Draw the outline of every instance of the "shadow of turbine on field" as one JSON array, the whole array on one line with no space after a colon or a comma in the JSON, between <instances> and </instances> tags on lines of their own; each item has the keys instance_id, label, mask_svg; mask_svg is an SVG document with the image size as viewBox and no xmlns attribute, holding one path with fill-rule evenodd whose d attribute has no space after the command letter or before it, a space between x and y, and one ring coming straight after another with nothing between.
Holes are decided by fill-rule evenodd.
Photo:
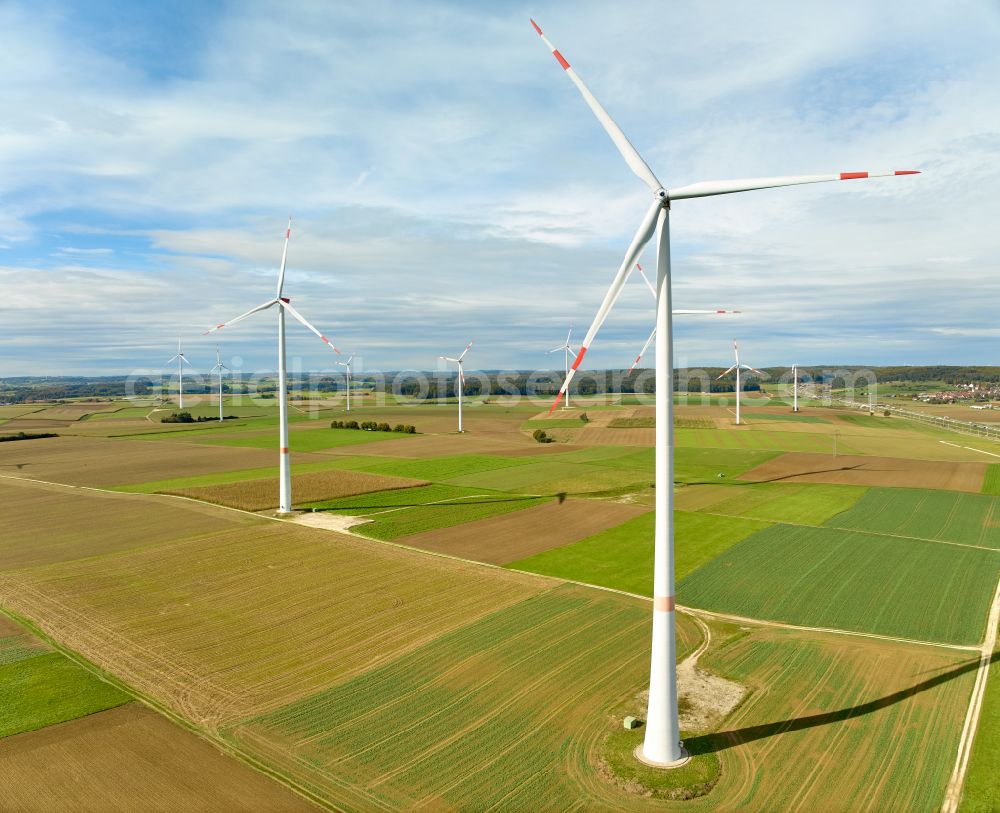
<instances>
[{"instance_id":1,"label":"shadow of turbine on field","mask_svg":"<svg viewBox=\"0 0 1000 813\"><path fill-rule=\"evenodd\" d=\"M867 715L888 707L943 684L979 667L981 660L977 657L945 672L907 688L865 703L833 711L727 731L716 732L684 739L684 746L692 754L718 752L757 740L814 727L832 724ZM1000 658L1000 650L993 652L990 657L991 664Z\"/></svg>"},{"instance_id":2,"label":"shadow of turbine on field","mask_svg":"<svg viewBox=\"0 0 1000 813\"><path fill-rule=\"evenodd\" d=\"M827 469L797 472L760 480L746 481L753 483L764 483L781 481L816 474L823 474L855 470L864 468L864 462L849 466L844 466ZM866 469L866 471L882 471L879 469Z\"/></svg>"}]
</instances>

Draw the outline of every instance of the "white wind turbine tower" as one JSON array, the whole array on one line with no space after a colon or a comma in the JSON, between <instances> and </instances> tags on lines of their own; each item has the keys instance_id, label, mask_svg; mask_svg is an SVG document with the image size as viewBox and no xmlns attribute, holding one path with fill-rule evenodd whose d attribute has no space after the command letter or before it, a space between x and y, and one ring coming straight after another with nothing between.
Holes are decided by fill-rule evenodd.
<instances>
[{"instance_id":1,"label":"white wind turbine tower","mask_svg":"<svg viewBox=\"0 0 1000 813\"><path fill-rule=\"evenodd\" d=\"M797 365L793 363L792 373L793 371L793 412L798 412L798 380Z\"/></svg>"},{"instance_id":2,"label":"white wind turbine tower","mask_svg":"<svg viewBox=\"0 0 1000 813\"><path fill-rule=\"evenodd\" d=\"M570 327L564 345L558 346L546 352L550 354L562 350L565 356L565 376L569 377L569 357L572 352L575 356L575 352L570 344L570 339L572 331L572 327ZM567 389L564 408L569 410L570 406L570 395Z\"/></svg>"},{"instance_id":3,"label":"white wind turbine tower","mask_svg":"<svg viewBox=\"0 0 1000 813\"><path fill-rule=\"evenodd\" d=\"M277 306L278 345L279 409L279 512L290 513L292 509L291 481L288 442L288 418L285 331L285 318L286 312L315 334L336 353L341 353L326 337L303 317L296 309L291 306L289 298L283 296L283 289L288 245L290 237L291 218L289 218L284 241L275 297L227 322L219 324L208 330L206 334L232 325L258 312Z\"/></svg>"},{"instance_id":4,"label":"white wind turbine tower","mask_svg":"<svg viewBox=\"0 0 1000 813\"><path fill-rule=\"evenodd\" d=\"M178 338L178 351L175 356L168 360L168 364L176 359L178 363L178 373L179 399L178 408L183 410L183 364L191 365L182 351L181 346L181 340Z\"/></svg>"},{"instance_id":5,"label":"white wind turbine tower","mask_svg":"<svg viewBox=\"0 0 1000 813\"><path fill-rule=\"evenodd\" d=\"M458 432L463 433L462 416L462 395L464 387L464 377L463 360L469 350L473 345L474 341L470 341L459 357L455 358L444 356L440 356L439 358L447 361L457 363L458 369L458 374L457 378L458 384L456 388L458 393Z\"/></svg>"},{"instance_id":6,"label":"white wind turbine tower","mask_svg":"<svg viewBox=\"0 0 1000 813\"><path fill-rule=\"evenodd\" d=\"M673 415L672 340L669 231L669 216L671 201L805 183L916 173L912 171L862 172L703 182L668 190L662 185L627 138L563 57L532 19L534 27L614 143L631 170L650 188L653 198L574 361L553 410L569 386L572 377L620 293L636 260L647 243L657 235L656 436L656 511L653 599L653 624L649 698L644 743L636 755L655 765L672 765L686 757L681 745L677 709L673 534Z\"/></svg>"},{"instance_id":7,"label":"white wind turbine tower","mask_svg":"<svg viewBox=\"0 0 1000 813\"><path fill-rule=\"evenodd\" d=\"M345 367L346 381L346 411L350 412L351 379L352 375L351 364L353 361L355 354L352 353L345 363L345 361L337 361L336 364Z\"/></svg>"},{"instance_id":8,"label":"white wind turbine tower","mask_svg":"<svg viewBox=\"0 0 1000 813\"><path fill-rule=\"evenodd\" d=\"M716 315L739 314L742 311L719 309L712 310L700 309L676 309L672 310L672 315L686 315L709 314ZM626 374L630 374L637 367L646 351L655 338L656 332L655 326ZM656 291L639 263L636 263L636 267L655 300L656 296Z\"/></svg>"},{"instance_id":9,"label":"white wind turbine tower","mask_svg":"<svg viewBox=\"0 0 1000 813\"><path fill-rule=\"evenodd\" d=\"M735 339L733 339L733 346L735 357L735 363L715 380L719 380L731 372L735 371L736 380L735 384L736 400L736 424L741 425L740 415L741 370L747 370L763 377L763 372L745 364L740 364L739 357L738 347Z\"/></svg>"},{"instance_id":10,"label":"white wind turbine tower","mask_svg":"<svg viewBox=\"0 0 1000 813\"><path fill-rule=\"evenodd\" d=\"M219 349L217 345L216 351L217 355L217 364L212 368L210 372L218 372L219 413L219 421L223 422L223 388L222 379L224 370L230 370L222 363Z\"/></svg>"}]
</instances>

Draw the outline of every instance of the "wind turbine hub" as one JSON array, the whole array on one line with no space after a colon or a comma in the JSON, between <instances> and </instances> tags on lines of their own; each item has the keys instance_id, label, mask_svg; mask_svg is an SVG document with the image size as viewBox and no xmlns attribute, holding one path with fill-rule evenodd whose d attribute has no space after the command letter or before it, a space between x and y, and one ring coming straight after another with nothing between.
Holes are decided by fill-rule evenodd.
<instances>
[{"instance_id":1,"label":"wind turbine hub","mask_svg":"<svg viewBox=\"0 0 1000 813\"><path fill-rule=\"evenodd\" d=\"M656 193L657 198L661 201L663 208L670 210L670 200L668 196L667 191L661 187Z\"/></svg>"}]
</instances>

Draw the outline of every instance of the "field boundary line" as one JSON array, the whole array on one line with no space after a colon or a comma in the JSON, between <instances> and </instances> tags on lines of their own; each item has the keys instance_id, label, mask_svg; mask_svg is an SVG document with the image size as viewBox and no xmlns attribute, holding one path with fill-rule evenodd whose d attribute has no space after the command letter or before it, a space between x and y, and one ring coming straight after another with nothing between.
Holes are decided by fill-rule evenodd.
<instances>
[{"instance_id":1,"label":"field boundary line","mask_svg":"<svg viewBox=\"0 0 1000 813\"><path fill-rule=\"evenodd\" d=\"M623 590L577 580L547 575L423 549L388 540L381 540L344 530L334 530L302 525L282 518L268 516L177 495L122 492L96 487L71 485L4 474L0 474L0 478L38 483L72 489L80 489L125 496L158 497L173 500L182 500L275 522L288 523L318 531L339 534L424 555L457 561L489 569L518 573L551 582L571 584L621 595L651 603L653 598ZM955 644L833 628L807 626L710 611L678 604L676 609L689 614L699 614L737 622L802 631L827 633L876 639L963 651L980 651L980 646ZM812 528L821 526L802 526Z\"/></svg>"},{"instance_id":2,"label":"field boundary line","mask_svg":"<svg viewBox=\"0 0 1000 813\"><path fill-rule=\"evenodd\" d=\"M940 443L959 448L981 453L995 457L1000 457L1000 454L998 454L984 450L974 448L941 440L939 440L939 444Z\"/></svg>"},{"instance_id":3,"label":"field boundary line","mask_svg":"<svg viewBox=\"0 0 1000 813\"><path fill-rule=\"evenodd\" d=\"M206 731L177 713L164 704L143 692L137 690L116 676L90 661L84 656L55 639L35 624L32 620L4 607L0 607L0 614L10 617L61 654L102 681L113 686L182 728L204 740L256 771L283 785L294 793L324 809L346 813L346 809L332 806L330 802L315 794L276 769L260 761L239 747L226 741L219 734Z\"/></svg>"},{"instance_id":4,"label":"field boundary line","mask_svg":"<svg viewBox=\"0 0 1000 813\"><path fill-rule=\"evenodd\" d=\"M960 803L983 704L993 652L996 646L998 627L1000 620L1000 579L997 586L989 613L987 627L980 653L980 661L963 728L954 768L946 790L940 813L955 813Z\"/></svg>"}]
</instances>

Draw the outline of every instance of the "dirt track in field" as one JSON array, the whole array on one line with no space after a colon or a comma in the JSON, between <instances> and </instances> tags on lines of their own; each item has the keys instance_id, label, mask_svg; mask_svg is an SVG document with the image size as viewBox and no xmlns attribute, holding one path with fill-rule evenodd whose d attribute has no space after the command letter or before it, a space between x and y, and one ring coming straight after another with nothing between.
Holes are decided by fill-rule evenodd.
<instances>
[{"instance_id":1,"label":"dirt track in field","mask_svg":"<svg viewBox=\"0 0 1000 813\"><path fill-rule=\"evenodd\" d=\"M984 479L987 464L983 463L912 460L899 458L799 453L787 453L766 462L742 475L740 479L758 482L808 482L893 487L931 488L979 493Z\"/></svg>"},{"instance_id":2,"label":"dirt track in field","mask_svg":"<svg viewBox=\"0 0 1000 813\"><path fill-rule=\"evenodd\" d=\"M220 752L217 748L136 702L108 711L0 740L0 785L3 789L2 809L7 813L69 810L85 812L132 811L172 813L176 811L277 812L316 811L312 805L277 782Z\"/></svg>"},{"instance_id":3,"label":"dirt track in field","mask_svg":"<svg viewBox=\"0 0 1000 813\"><path fill-rule=\"evenodd\" d=\"M502 564L575 542L615 526L648 511L648 507L583 500L553 501L538 506L449 528L433 530L398 538L395 542L418 548L494 564Z\"/></svg>"},{"instance_id":4,"label":"dirt track in field","mask_svg":"<svg viewBox=\"0 0 1000 813\"><path fill-rule=\"evenodd\" d=\"M278 449L270 450L237 447L201 446L194 444L138 440L82 437L75 436L2 443L0 447L0 473L9 474L76 485L97 486L112 486L243 469L276 466ZM317 461L325 458L309 454L294 454L292 460Z\"/></svg>"}]
</instances>

